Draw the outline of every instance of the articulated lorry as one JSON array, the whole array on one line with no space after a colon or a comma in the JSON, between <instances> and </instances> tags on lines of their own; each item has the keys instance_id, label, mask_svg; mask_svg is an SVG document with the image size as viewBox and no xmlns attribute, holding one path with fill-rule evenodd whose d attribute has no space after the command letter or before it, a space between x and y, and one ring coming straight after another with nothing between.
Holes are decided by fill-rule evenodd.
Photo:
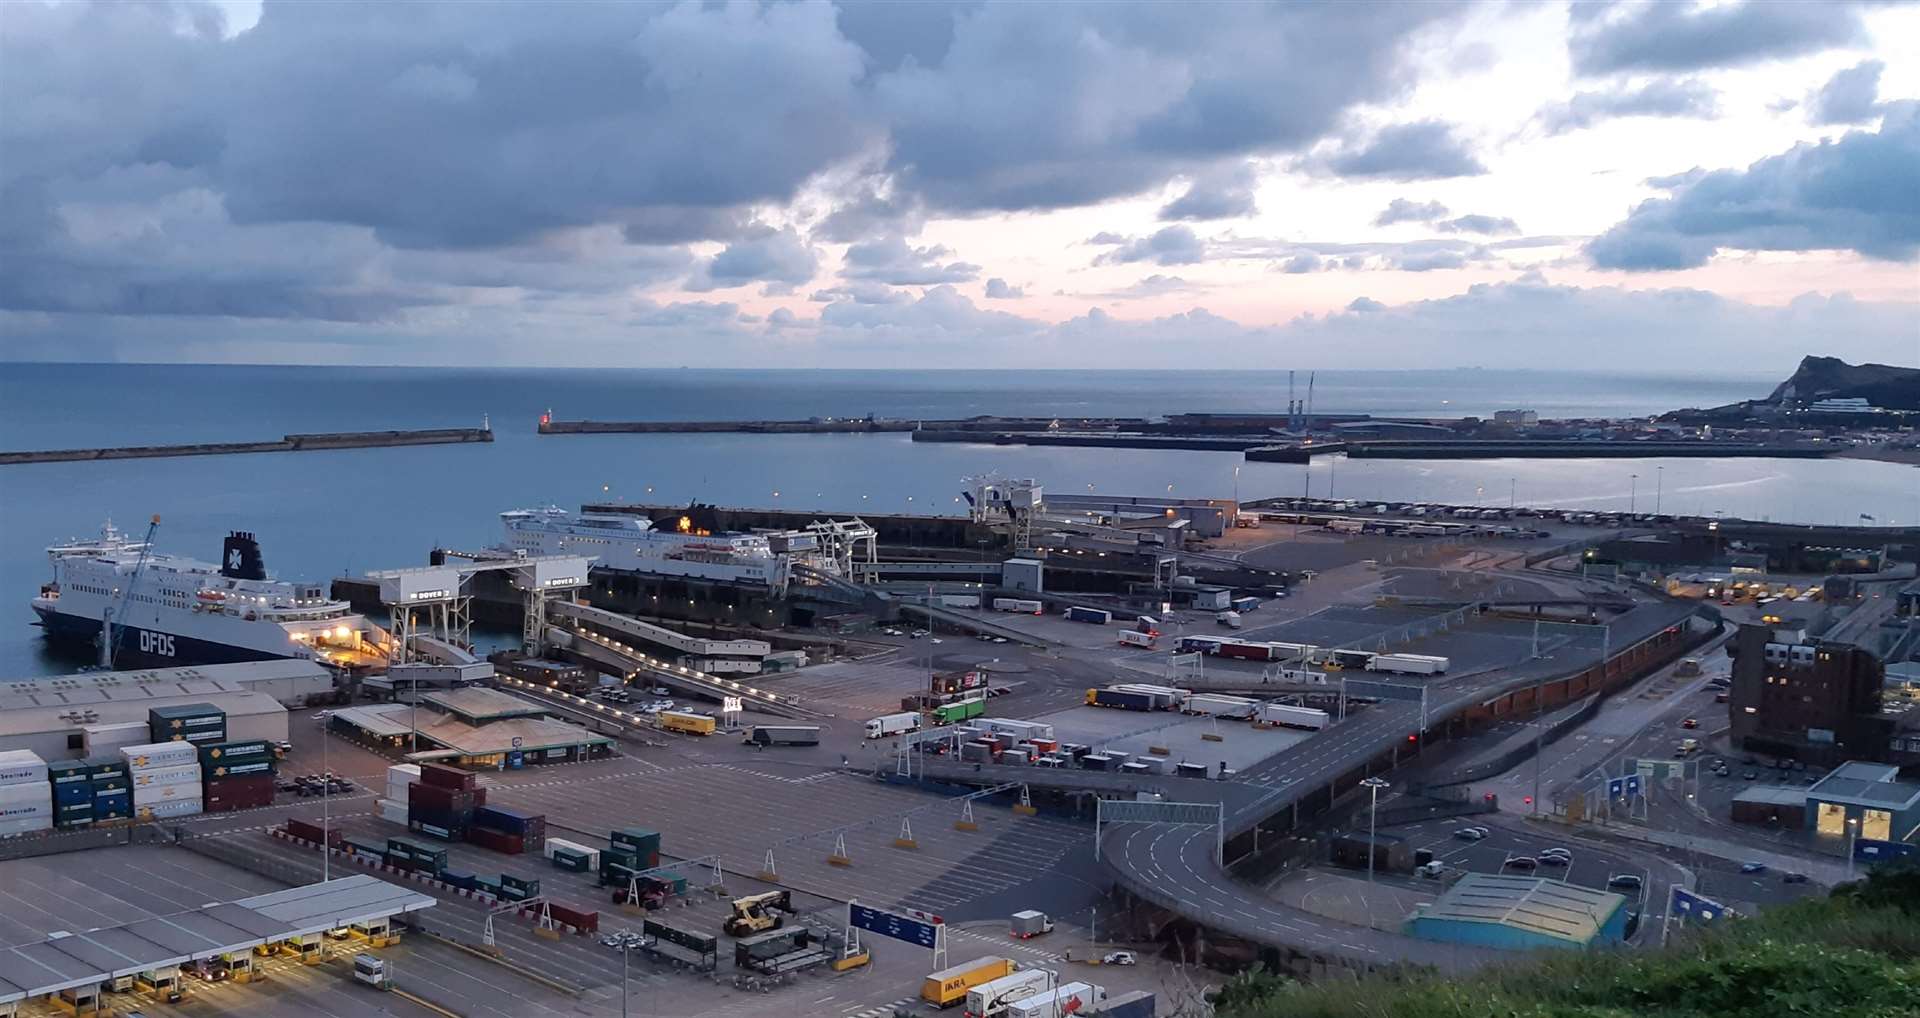
<instances>
[{"instance_id":1,"label":"articulated lorry","mask_svg":"<svg viewBox=\"0 0 1920 1018\"><path fill-rule=\"evenodd\" d=\"M864 728L865 739L876 739L918 730L921 726L922 718L918 713L901 712L871 719L866 722Z\"/></svg>"},{"instance_id":2,"label":"articulated lorry","mask_svg":"<svg viewBox=\"0 0 1920 1018\"><path fill-rule=\"evenodd\" d=\"M817 745L820 740L820 728L816 726L782 725L754 725L749 731L743 743L765 746L790 746Z\"/></svg>"}]
</instances>

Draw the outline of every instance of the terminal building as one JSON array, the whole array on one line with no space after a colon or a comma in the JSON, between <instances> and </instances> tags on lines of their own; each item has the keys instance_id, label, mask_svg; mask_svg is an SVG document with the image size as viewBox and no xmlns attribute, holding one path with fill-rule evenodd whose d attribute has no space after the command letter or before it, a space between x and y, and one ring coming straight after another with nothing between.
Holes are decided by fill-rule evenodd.
<instances>
[{"instance_id":1,"label":"terminal building","mask_svg":"<svg viewBox=\"0 0 1920 1018\"><path fill-rule=\"evenodd\" d=\"M505 692L481 686L421 694L418 704L383 704L335 710L328 723L334 732L383 753L403 756L410 761L432 761L475 769L517 769L526 766L604 758L612 753L613 738L552 717L545 707Z\"/></svg>"},{"instance_id":2,"label":"terminal building","mask_svg":"<svg viewBox=\"0 0 1920 1018\"><path fill-rule=\"evenodd\" d=\"M1728 647L1734 658L1729 700L1730 738L1739 749L1831 767L1849 759L1883 759L1890 750L1891 726L1881 712L1884 680L1883 665L1876 655L1853 644L1807 638L1803 630L1744 624Z\"/></svg>"},{"instance_id":3,"label":"terminal building","mask_svg":"<svg viewBox=\"0 0 1920 1018\"><path fill-rule=\"evenodd\" d=\"M1623 943L1628 934L1628 899L1618 894L1543 878L1469 873L1460 879L1433 903L1416 910L1404 927L1405 934L1421 939L1510 950L1530 950L1540 948L1576 948Z\"/></svg>"},{"instance_id":4,"label":"terminal building","mask_svg":"<svg viewBox=\"0 0 1920 1018\"><path fill-rule=\"evenodd\" d=\"M1898 781L1898 768L1890 765L1855 761L1841 765L1806 791L1807 821L1820 835L1912 843L1920 829L1920 784Z\"/></svg>"},{"instance_id":5,"label":"terminal building","mask_svg":"<svg viewBox=\"0 0 1920 1018\"><path fill-rule=\"evenodd\" d=\"M236 741L259 739L282 742L288 738L288 707L331 696L335 685L331 671L309 660L274 661L132 671L95 672L0 683L0 750L29 750L49 761L82 758L95 753L97 745L114 744L111 729L136 724L144 729L151 708L209 703L226 713L228 738Z\"/></svg>"}]
</instances>

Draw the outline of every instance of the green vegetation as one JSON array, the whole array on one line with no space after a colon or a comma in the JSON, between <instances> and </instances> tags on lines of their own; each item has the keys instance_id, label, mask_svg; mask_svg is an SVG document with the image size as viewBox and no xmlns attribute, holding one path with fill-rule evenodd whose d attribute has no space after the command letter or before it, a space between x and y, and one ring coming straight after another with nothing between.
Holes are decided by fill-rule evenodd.
<instances>
[{"instance_id":1,"label":"green vegetation","mask_svg":"<svg viewBox=\"0 0 1920 1018\"><path fill-rule=\"evenodd\" d=\"M1720 1018L1920 1018L1920 866L1879 867L1865 879L1835 890L1831 896L1776 908L1716 930L1677 930L1665 949L1600 951L1535 958L1453 980L1435 976L1369 979L1358 983L1307 986L1263 976L1235 978L1215 996L1219 1018Z\"/></svg>"}]
</instances>

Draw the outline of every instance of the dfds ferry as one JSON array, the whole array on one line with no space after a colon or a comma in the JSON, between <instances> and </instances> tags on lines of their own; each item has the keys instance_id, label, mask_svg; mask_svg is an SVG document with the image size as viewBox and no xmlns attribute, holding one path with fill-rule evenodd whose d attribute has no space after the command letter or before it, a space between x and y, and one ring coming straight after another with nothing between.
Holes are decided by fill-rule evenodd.
<instances>
[{"instance_id":1,"label":"dfds ferry","mask_svg":"<svg viewBox=\"0 0 1920 1018\"><path fill-rule=\"evenodd\" d=\"M108 522L97 540L48 547L54 577L31 602L49 641L99 649L103 618L112 617L112 662L115 667L183 666L292 658L313 659L337 665L363 664L378 657L386 635L343 602L329 599L319 585L276 581L268 578L257 541L251 533L233 532L226 538L220 565L151 551L146 544L123 535Z\"/></svg>"}]
</instances>

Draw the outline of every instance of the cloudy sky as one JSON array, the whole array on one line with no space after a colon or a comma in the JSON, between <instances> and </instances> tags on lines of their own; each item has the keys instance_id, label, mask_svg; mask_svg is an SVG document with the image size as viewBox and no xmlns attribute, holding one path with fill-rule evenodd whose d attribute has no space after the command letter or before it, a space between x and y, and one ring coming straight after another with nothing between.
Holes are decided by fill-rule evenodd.
<instances>
[{"instance_id":1,"label":"cloudy sky","mask_svg":"<svg viewBox=\"0 0 1920 1018\"><path fill-rule=\"evenodd\" d=\"M1515 367L1784 372L1805 352L1920 364L1920 4L1824 2L1230 4L913 2L609 4L15 3L0 8L0 359L415 364L1026 367Z\"/></svg>"}]
</instances>

